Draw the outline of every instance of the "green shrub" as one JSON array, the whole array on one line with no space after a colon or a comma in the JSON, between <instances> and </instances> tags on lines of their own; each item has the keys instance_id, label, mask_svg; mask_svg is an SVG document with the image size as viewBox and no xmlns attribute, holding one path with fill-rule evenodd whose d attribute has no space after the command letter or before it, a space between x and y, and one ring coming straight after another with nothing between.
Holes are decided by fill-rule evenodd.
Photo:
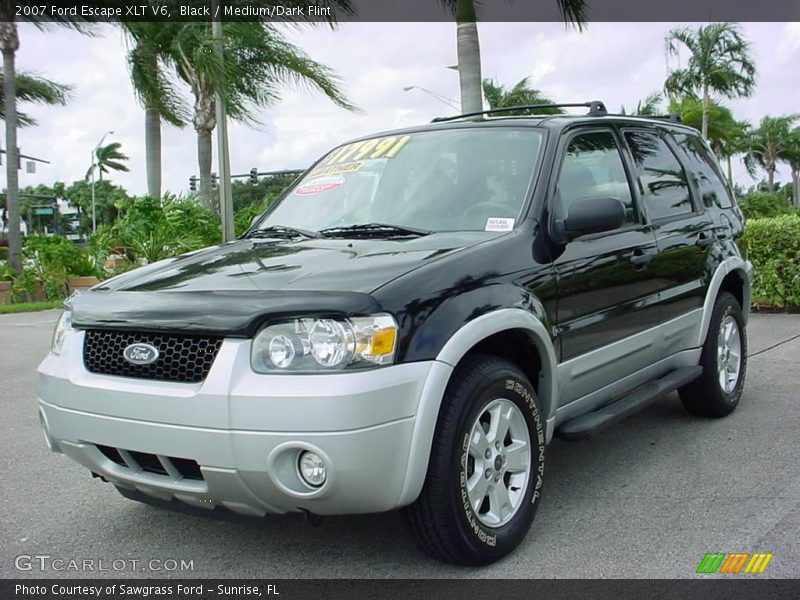
<instances>
[{"instance_id":1,"label":"green shrub","mask_svg":"<svg viewBox=\"0 0 800 600\"><path fill-rule=\"evenodd\" d=\"M236 212L234 216L234 223L236 236L242 235L250 226L254 218L267 210L277 197L278 193L276 192L267 195L264 199L259 202L255 202Z\"/></svg>"},{"instance_id":2,"label":"green shrub","mask_svg":"<svg viewBox=\"0 0 800 600\"><path fill-rule=\"evenodd\" d=\"M137 198L119 203L120 216L111 228L93 241L92 246L121 246L125 249L129 259L136 264L146 264L218 243L221 236L219 219L217 215L193 199L180 199L173 196L165 196L161 201L148 197Z\"/></svg>"},{"instance_id":3,"label":"green shrub","mask_svg":"<svg viewBox=\"0 0 800 600\"><path fill-rule=\"evenodd\" d=\"M14 273L10 266L4 262L0 262L0 281L13 281L13 277Z\"/></svg>"},{"instance_id":4,"label":"green shrub","mask_svg":"<svg viewBox=\"0 0 800 600\"><path fill-rule=\"evenodd\" d=\"M42 299L50 301L63 300L67 295L67 289L64 271L56 268L43 266L42 264L35 263L23 269L22 275L14 280L11 289L12 298L14 303L36 301Z\"/></svg>"},{"instance_id":5,"label":"green shrub","mask_svg":"<svg viewBox=\"0 0 800 600\"><path fill-rule=\"evenodd\" d=\"M754 303L765 302L774 307L785 308L800 306L800 214L787 214L770 218L754 219L748 222L743 245L747 258L752 261L754 269L754 282L752 295Z\"/></svg>"},{"instance_id":6,"label":"green shrub","mask_svg":"<svg viewBox=\"0 0 800 600\"><path fill-rule=\"evenodd\" d=\"M7 261L9 256L9 250L7 246L0 246L0 260L3 261Z\"/></svg>"},{"instance_id":7,"label":"green shrub","mask_svg":"<svg viewBox=\"0 0 800 600\"><path fill-rule=\"evenodd\" d=\"M745 216L749 219L754 219L774 217L784 214L797 214L797 209L793 208L785 197L779 193L757 192L753 192L742 197L738 200L738 204Z\"/></svg>"}]
</instances>

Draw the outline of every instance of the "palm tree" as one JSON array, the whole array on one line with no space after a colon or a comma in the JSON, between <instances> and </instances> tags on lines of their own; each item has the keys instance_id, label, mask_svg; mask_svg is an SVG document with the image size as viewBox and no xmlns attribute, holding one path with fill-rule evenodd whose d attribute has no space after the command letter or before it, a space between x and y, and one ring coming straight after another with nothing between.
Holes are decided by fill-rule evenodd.
<instances>
[{"instance_id":1,"label":"palm tree","mask_svg":"<svg viewBox=\"0 0 800 600\"><path fill-rule=\"evenodd\" d=\"M476 6L480 0L438 0L454 16L457 26L457 48L461 101L461 113L480 112L483 108L483 101L481 92L482 82L480 48L477 26ZM580 30L585 22L584 11L586 0L556 0L565 22L575 24Z\"/></svg>"},{"instance_id":2,"label":"palm tree","mask_svg":"<svg viewBox=\"0 0 800 600\"><path fill-rule=\"evenodd\" d=\"M750 96L755 88L756 67L751 55L749 42L745 39L736 23L725 22L702 26L696 29L684 28L670 31L666 39L668 53L678 56L682 46L689 50L690 55L686 67L672 71L665 82L664 88L666 93L672 97L683 95L691 95L702 99L702 114L701 133L705 138L708 132L709 110L712 93L731 99Z\"/></svg>"},{"instance_id":3,"label":"palm tree","mask_svg":"<svg viewBox=\"0 0 800 600\"><path fill-rule=\"evenodd\" d=\"M662 94L659 92L653 92L643 99L638 101L636 108L633 113L634 116L652 116L660 114L662 111L660 107L663 100ZM627 114L626 108L623 105L620 110L620 114L625 115Z\"/></svg>"},{"instance_id":4,"label":"palm tree","mask_svg":"<svg viewBox=\"0 0 800 600\"><path fill-rule=\"evenodd\" d=\"M482 84L483 94L489 104L490 108L503 108L526 105L543 104L550 104L554 103L539 90L529 87L529 77L525 77L509 89L490 78L484 79ZM541 114L561 114L563 110L556 108L549 108L536 111ZM530 111L513 111L505 114L529 114Z\"/></svg>"},{"instance_id":5,"label":"palm tree","mask_svg":"<svg viewBox=\"0 0 800 600\"><path fill-rule=\"evenodd\" d=\"M8 263L17 277L22 274L21 255L21 244L19 202L19 183L17 169L19 157L18 152L17 129L18 118L17 109L16 69L15 60L20 43L17 25L15 19L15 3L4 1L0 3L0 50L3 56L3 98L4 106L3 113L6 124L6 164L7 182L6 201L8 221L8 240L9 254ZM62 21L61 24L80 30L86 31L81 23L74 21ZM37 22L35 17L26 18L40 28L48 23Z\"/></svg>"},{"instance_id":6,"label":"palm tree","mask_svg":"<svg viewBox=\"0 0 800 600\"><path fill-rule=\"evenodd\" d=\"M789 165L791 172L793 187L793 205L800 208L800 127L793 129L790 133L786 150L784 156L785 162Z\"/></svg>"},{"instance_id":7,"label":"palm tree","mask_svg":"<svg viewBox=\"0 0 800 600\"><path fill-rule=\"evenodd\" d=\"M176 24L136 21L128 21L121 24L131 44L128 55L130 77L137 97L145 112L145 154L148 195L154 198L161 198L161 121L177 127L184 127L191 116L183 99L175 89L170 80L164 64L169 55L169 50L177 30Z\"/></svg>"},{"instance_id":8,"label":"palm tree","mask_svg":"<svg viewBox=\"0 0 800 600\"><path fill-rule=\"evenodd\" d=\"M128 156L121 152L121 145L118 141L96 148L93 163L88 169L85 178L88 181L96 170L98 174L99 181L103 182L103 174L113 171L129 172L128 168L124 163L129 160Z\"/></svg>"},{"instance_id":9,"label":"palm tree","mask_svg":"<svg viewBox=\"0 0 800 600\"><path fill-rule=\"evenodd\" d=\"M727 172L728 178L732 185L732 160L733 156L747 152L749 148L750 134L750 123L746 121L740 121L735 119L730 109L718 102L711 100L707 108L708 120L708 128L706 137L718 159L727 161ZM679 115L683 123L698 130L702 128L703 105L701 101L691 96L687 96L670 102L669 111Z\"/></svg>"},{"instance_id":10,"label":"palm tree","mask_svg":"<svg viewBox=\"0 0 800 600\"><path fill-rule=\"evenodd\" d=\"M765 116L761 121L758 127L752 130L749 146L749 150L745 156L745 164L751 176L755 177L756 169L760 167L767 172L768 182L768 190L771 194L775 189L774 176L778 163L787 161L792 152L793 144L792 125L799 119L800 115L786 115L778 117Z\"/></svg>"},{"instance_id":11,"label":"palm tree","mask_svg":"<svg viewBox=\"0 0 800 600\"><path fill-rule=\"evenodd\" d=\"M72 86L61 84L43 77L28 73L17 73L15 81L17 102L23 102L55 106L60 105L66 105L70 97ZM17 110L17 127L35 126L37 123L35 119L29 115ZM4 106L5 102L5 96L2 89L4 76L0 70L0 119L5 120Z\"/></svg>"},{"instance_id":12,"label":"palm tree","mask_svg":"<svg viewBox=\"0 0 800 600\"><path fill-rule=\"evenodd\" d=\"M170 47L170 59L178 75L189 87L194 98L192 122L197 134L198 163L200 176L200 198L208 207L213 207L211 183L212 144L211 135L216 125L216 94L220 93L224 99L230 119L246 123L257 123L252 109L268 106L279 99L279 85L288 82L308 85L322 92L340 106L349 109L354 109L340 90L338 79L327 67L310 59L298 48L284 39L273 25L262 22L227 22L222 42L224 60L220 60L213 50L215 41L212 36L210 23L192 22L181 24Z\"/></svg>"}]
</instances>

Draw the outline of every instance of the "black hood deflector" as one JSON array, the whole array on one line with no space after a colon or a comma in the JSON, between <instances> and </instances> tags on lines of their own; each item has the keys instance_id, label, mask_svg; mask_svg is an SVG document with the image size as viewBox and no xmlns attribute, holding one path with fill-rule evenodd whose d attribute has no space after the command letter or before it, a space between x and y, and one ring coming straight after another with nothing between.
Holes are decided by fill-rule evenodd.
<instances>
[{"instance_id":1,"label":"black hood deflector","mask_svg":"<svg viewBox=\"0 0 800 600\"><path fill-rule=\"evenodd\" d=\"M335 314L342 315L373 314L382 310L369 294L355 292L237 291L203 291L115 292L93 291L75 296L68 302L72 309L72 322L75 327L83 329L124 329L140 331L165 331L204 334L222 334L235 337L251 337L265 321L306 314Z\"/></svg>"}]
</instances>

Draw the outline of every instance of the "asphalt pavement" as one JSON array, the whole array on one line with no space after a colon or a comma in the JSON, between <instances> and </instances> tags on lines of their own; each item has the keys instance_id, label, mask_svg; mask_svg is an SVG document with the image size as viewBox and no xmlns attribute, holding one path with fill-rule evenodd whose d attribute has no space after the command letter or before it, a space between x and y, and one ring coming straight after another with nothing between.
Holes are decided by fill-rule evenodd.
<instances>
[{"instance_id":1,"label":"asphalt pavement","mask_svg":"<svg viewBox=\"0 0 800 600\"><path fill-rule=\"evenodd\" d=\"M243 523L214 520L175 513L129 501L70 459L48 452L39 428L35 398L35 368L48 349L57 311L0 316L0 507L0 577L332 577L691 578L706 552L770 552L775 555L762 577L800 577L800 315L753 315L749 327L750 355L745 392L736 412L722 420L695 419L683 411L675 393L588 441L567 442L556 439L548 449L544 493L532 531L517 552L494 565L477 570L437 563L419 551L398 513L326 519L314 526L297 515L273 516ZM90 560L94 570L74 570L72 561ZM174 570L183 560L192 570Z\"/></svg>"}]
</instances>

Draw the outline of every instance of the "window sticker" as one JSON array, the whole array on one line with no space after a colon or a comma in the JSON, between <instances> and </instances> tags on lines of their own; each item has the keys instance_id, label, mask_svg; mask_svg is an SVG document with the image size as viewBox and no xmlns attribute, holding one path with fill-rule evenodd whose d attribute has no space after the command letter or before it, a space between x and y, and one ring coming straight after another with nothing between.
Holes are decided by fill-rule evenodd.
<instances>
[{"instance_id":1,"label":"window sticker","mask_svg":"<svg viewBox=\"0 0 800 600\"><path fill-rule=\"evenodd\" d=\"M294 195L309 196L331 191L336 189L345 183L345 179L340 175L333 175L316 178L316 177L309 181L304 182L293 191Z\"/></svg>"},{"instance_id":2,"label":"window sticker","mask_svg":"<svg viewBox=\"0 0 800 600\"><path fill-rule=\"evenodd\" d=\"M485 231L493 231L497 232L506 231L511 231L514 225L515 219L513 218L489 217L486 222Z\"/></svg>"},{"instance_id":3,"label":"window sticker","mask_svg":"<svg viewBox=\"0 0 800 600\"><path fill-rule=\"evenodd\" d=\"M340 174L351 173L359 171L363 165L363 162L359 161L360 162L354 162L342 164L335 164L318 166L308 175L311 177L316 177Z\"/></svg>"}]
</instances>

